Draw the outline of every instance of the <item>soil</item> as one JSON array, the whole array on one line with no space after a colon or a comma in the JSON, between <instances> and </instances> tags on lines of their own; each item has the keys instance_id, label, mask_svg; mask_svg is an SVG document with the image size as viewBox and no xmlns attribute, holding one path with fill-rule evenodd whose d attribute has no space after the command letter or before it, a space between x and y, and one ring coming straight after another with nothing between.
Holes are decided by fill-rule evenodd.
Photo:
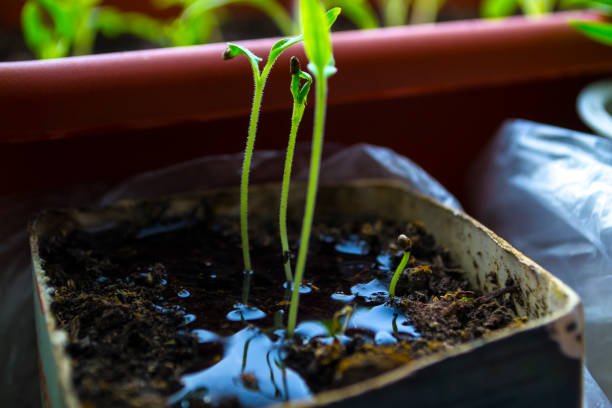
<instances>
[{"instance_id":1,"label":"soil","mask_svg":"<svg viewBox=\"0 0 612 408\"><path fill-rule=\"evenodd\" d=\"M287 340L284 329L288 305L278 234L271 222L261 226L256 219L251 220L251 242L254 274L243 275L238 219L210 217L203 208L197 217L159 222L152 221L156 212L147 210L139 225L116 225L94 231L62 231L41 243L42 262L54 289L52 308L60 328L69 335L68 355L73 359L73 382L84 407L142 407L173 406L190 407L263 406L295 398L308 398L318 392L356 383L427 355L482 336L505 326L523 324L511 306L512 281L495 293L484 294L469 286L462 271L419 223L396 223L382 219L346 220L336 216L322 217L314 226L306 275L307 282L302 289L296 338ZM395 298L390 298L386 290L402 254L394 239L404 233L412 240L411 259L398 284ZM290 242L297 243L298 224L290 226ZM249 289L247 302L243 297L243 282Z\"/></svg>"}]
</instances>

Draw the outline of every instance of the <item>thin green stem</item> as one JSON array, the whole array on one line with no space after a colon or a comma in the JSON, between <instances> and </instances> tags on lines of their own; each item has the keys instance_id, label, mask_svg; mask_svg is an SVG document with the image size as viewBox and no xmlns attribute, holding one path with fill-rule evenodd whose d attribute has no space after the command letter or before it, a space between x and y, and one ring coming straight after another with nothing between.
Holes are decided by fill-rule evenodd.
<instances>
[{"instance_id":1,"label":"thin green stem","mask_svg":"<svg viewBox=\"0 0 612 408\"><path fill-rule=\"evenodd\" d=\"M242 169L240 200L240 217L242 245L244 269L247 273L252 270L249 245L248 228L248 187L251 163L261 105L263 93L263 82L256 74L255 86L255 90L250 121L249 130Z\"/></svg>"},{"instance_id":2,"label":"thin green stem","mask_svg":"<svg viewBox=\"0 0 612 408\"><path fill-rule=\"evenodd\" d=\"M299 297L299 292L304 272L315 207L323 142L327 95L327 79L323 77L322 71L320 77L317 78L314 128L309 178L304 216L294 282L288 321L288 336L292 339L296 326Z\"/></svg>"},{"instance_id":3,"label":"thin green stem","mask_svg":"<svg viewBox=\"0 0 612 408\"><path fill-rule=\"evenodd\" d=\"M244 275L242 293L242 304L246 306L248 306L248 300L250 291L251 277L251 276L253 272L249 270L250 271L244 271Z\"/></svg>"},{"instance_id":4,"label":"thin green stem","mask_svg":"<svg viewBox=\"0 0 612 408\"><path fill-rule=\"evenodd\" d=\"M395 290L400 276L402 272L406 266L410 257L410 251L405 251L402 259L395 272L390 285L389 289L389 293L391 297L395 297Z\"/></svg>"},{"instance_id":5,"label":"thin green stem","mask_svg":"<svg viewBox=\"0 0 612 408\"><path fill-rule=\"evenodd\" d=\"M440 9L444 3L444 0L415 0L412 11L410 22L411 24L415 24L432 23L436 21Z\"/></svg>"},{"instance_id":6,"label":"thin green stem","mask_svg":"<svg viewBox=\"0 0 612 408\"><path fill-rule=\"evenodd\" d=\"M263 90L274 61L269 60L260 76L254 69L254 75L255 89L251 114L247 142L242 169L240 200L240 212L241 236L244 265L244 271L252 271L249 245L248 228L248 187L252 157L255 142L263 95Z\"/></svg>"},{"instance_id":7,"label":"thin green stem","mask_svg":"<svg viewBox=\"0 0 612 408\"><path fill-rule=\"evenodd\" d=\"M302 119L305 108L305 104L301 104L296 101L294 101L291 123L291 128L285 162L282 184L280 207L279 220L280 236L282 248L285 273L287 282L290 283L293 281L293 277L291 268L289 244L287 230L287 210L291 176L296 140L298 129Z\"/></svg>"},{"instance_id":8,"label":"thin green stem","mask_svg":"<svg viewBox=\"0 0 612 408\"><path fill-rule=\"evenodd\" d=\"M383 15L384 25L388 27L392 26L396 26L405 25L408 14L408 3L404 0L380 0L383 11Z\"/></svg>"}]
</instances>

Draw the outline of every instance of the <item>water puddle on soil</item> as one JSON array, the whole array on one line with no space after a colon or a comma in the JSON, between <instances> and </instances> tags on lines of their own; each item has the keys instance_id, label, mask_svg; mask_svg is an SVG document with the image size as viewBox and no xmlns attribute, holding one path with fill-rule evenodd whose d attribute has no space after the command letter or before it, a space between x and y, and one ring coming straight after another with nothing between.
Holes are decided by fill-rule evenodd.
<instances>
[{"instance_id":1,"label":"water puddle on soil","mask_svg":"<svg viewBox=\"0 0 612 408\"><path fill-rule=\"evenodd\" d=\"M223 337L211 331L199 329L191 331L200 343L216 343L222 346L224 352L217 363L201 371L184 375L182 379L184 387L169 399L169 405L189 408L191 400L197 399L209 404L216 405L229 398L237 398L243 407L258 407L281 403L290 400L310 400L313 394L303 378L295 371L284 365L285 356L285 330L282 324L282 310L278 310L281 323L265 330L248 324L233 335ZM373 344L382 345L394 344L401 340L417 339L419 335L406 316L400 313L388 302L387 288L384 282L376 279L368 282L355 285L350 289L351 294L335 293L331 295L340 310L343 305L351 304L351 312L340 317L335 327L342 327L344 331L333 333L333 321L307 320L300 322L296 330L296 339L305 345L314 339L328 345L335 341L346 343L351 342L350 331L358 332ZM265 317L265 313L258 309L239 304L226 317L230 321L258 319ZM352 301L358 297L368 300L378 299L378 303L373 306L357 305Z\"/></svg>"},{"instance_id":2,"label":"water puddle on soil","mask_svg":"<svg viewBox=\"0 0 612 408\"><path fill-rule=\"evenodd\" d=\"M167 399L168 405L183 408L201 406L201 402L215 406L222 405L230 399L236 400L244 407L259 407L282 403L291 400L312 400L313 392L300 374L283 363L287 358L286 324L289 299L293 287L285 283L280 290L261 289L258 274L249 271L245 276L241 301L236 295L235 282L221 266L221 260L195 256L190 251L176 253L174 259L199 259L195 268L186 263L165 261L158 278L167 291L154 307L164 313L179 311L185 316L179 330L191 334L203 349L215 351L208 358L207 368L181 376L183 388ZM300 321L296 328L294 342L304 345L314 341L326 346L336 342L348 344L356 339L375 345L386 345L418 339L419 335L406 315L398 312L388 297L388 287L391 276L392 254L374 252L368 243L355 235L346 235L342 240L322 234L319 239L329 250L329 254L338 264L337 276L352 277L339 283L334 278L319 281L320 288L308 282L301 286ZM179 222L143 229L137 238L149 240L158 235L171 234L186 226ZM155 268L151 266L140 270L138 279L149 279ZM384 276L374 280L373 270ZM249 297L256 299L257 308L248 301ZM266 285L279 283L273 280Z\"/></svg>"}]
</instances>

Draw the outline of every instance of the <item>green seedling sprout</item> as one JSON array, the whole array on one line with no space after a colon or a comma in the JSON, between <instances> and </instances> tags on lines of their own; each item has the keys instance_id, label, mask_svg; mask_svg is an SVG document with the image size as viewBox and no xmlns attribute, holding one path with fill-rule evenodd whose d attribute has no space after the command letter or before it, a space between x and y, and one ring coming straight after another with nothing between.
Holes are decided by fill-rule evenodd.
<instances>
[{"instance_id":1,"label":"green seedling sprout","mask_svg":"<svg viewBox=\"0 0 612 408\"><path fill-rule=\"evenodd\" d=\"M301 122L306 105L307 98L312 82L312 77L307 73L303 72L298 59L295 56L291 58L290 71L292 76L291 87L291 93L293 97L293 105L290 135L287 150L283 175L280 206L279 223L280 235L283 254L283 261L287 283L293 282L293 277L291 269L290 252L287 231L287 209L291 175L297 133ZM304 86L300 81L305 80Z\"/></svg>"},{"instance_id":2,"label":"green seedling sprout","mask_svg":"<svg viewBox=\"0 0 612 408\"><path fill-rule=\"evenodd\" d=\"M398 237L397 242L400 247L404 252L403 256L395 272L390 285L389 289L389 293L391 297L395 297L395 292L398 281L410 258L410 251L411 243L410 239L406 236L402 234Z\"/></svg>"},{"instance_id":3,"label":"green seedling sprout","mask_svg":"<svg viewBox=\"0 0 612 408\"><path fill-rule=\"evenodd\" d=\"M302 227L301 236L288 321L288 337L293 337L296 325L299 300L299 291L304 272L314 213L317 192L323 141L328 89L327 79L336 72L332 49L330 28L325 14L325 10L319 0L300 0L301 27L303 31L305 51L310 61L308 67L315 79L316 88L314 125L310 166L305 209Z\"/></svg>"},{"instance_id":4,"label":"green seedling sprout","mask_svg":"<svg viewBox=\"0 0 612 408\"><path fill-rule=\"evenodd\" d=\"M263 92L267 79L275 62L286 49L302 41L304 38L301 34L300 36L283 39L275 43L271 49L264 70L260 71L259 64L262 60L248 49L236 44L228 43L228 47L223 54L224 59L231 59L241 54L247 57L252 67L255 87L246 146L242 169L240 196L240 206L241 234L244 269L248 275L252 272L249 247L248 228L248 185L252 156L261 107ZM327 29L334 23L340 13L340 9L332 9L324 16Z\"/></svg>"}]
</instances>

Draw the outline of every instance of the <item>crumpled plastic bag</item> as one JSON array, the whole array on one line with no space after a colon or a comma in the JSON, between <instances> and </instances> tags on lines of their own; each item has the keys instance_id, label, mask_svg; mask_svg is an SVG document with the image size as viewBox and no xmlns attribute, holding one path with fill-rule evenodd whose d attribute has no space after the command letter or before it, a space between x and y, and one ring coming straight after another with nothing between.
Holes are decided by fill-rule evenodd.
<instances>
[{"instance_id":1,"label":"crumpled plastic bag","mask_svg":"<svg viewBox=\"0 0 612 408\"><path fill-rule=\"evenodd\" d=\"M32 289L32 277L27 228L27 222L38 212L47 207L61 207L107 205L120 199L131 198L135 199L201 189L239 185L243 153L206 157L160 170L137 175L112 189L103 184L77 186L52 193L35 195L27 194L0 198L0 292L0 399L0 406L31 407L41 406L38 373ZM460 209L458 201L436 181L411 161L386 148L362 144L346 148L329 143L325 149L321 172L321 182L361 178L392 179L401 180L407 185L448 205ZM256 150L252 163L251 184L281 180L285 152ZM293 180L307 180L310 148L307 144L296 146Z\"/></svg>"},{"instance_id":2,"label":"crumpled plastic bag","mask_svg":"<svg viewBox=\"0 0 612 408\"><path fill-rule=\"evenodd\" d=\"M586 331L586 363L593 376L608 395L612 395L612 140L559 128L520 120L513 120L505 123L493 141L481 156L473 170L471 199L474 216L528 256L556 275L574 289L581 296L585 309ZM602 394L597 394L597 385L586 375L585 391L590 392L588 407L611 407Z\"/></svg>"},{"instance_id":3,"label":"crumpled plastic bag","mask_svg":"<svg viewBox=\"0 0 612 408\"><path fill-rule=\"evenodd\" d=\"M434 179L415 163L387 148L365 144L359 144L344 148L330 143L325 149L324 155L321 165L320 179L321 183L357 179L392 179L402 181L409 187L431 197L448 206L461 209L459 202ZM102 204L107 205L121 199L134 199L201 189L234 186L240 185L241 168L243 153L205 157L170 167L159 171L146 173L132 178L107 193L102 200ZM250 183L255 184L276 181L281 181L285 157L285 151L256 151L253 156ZM297 144L293 164L292 181L307 181L310 162L310 144Z\"/></svg>"}]
</instances>

